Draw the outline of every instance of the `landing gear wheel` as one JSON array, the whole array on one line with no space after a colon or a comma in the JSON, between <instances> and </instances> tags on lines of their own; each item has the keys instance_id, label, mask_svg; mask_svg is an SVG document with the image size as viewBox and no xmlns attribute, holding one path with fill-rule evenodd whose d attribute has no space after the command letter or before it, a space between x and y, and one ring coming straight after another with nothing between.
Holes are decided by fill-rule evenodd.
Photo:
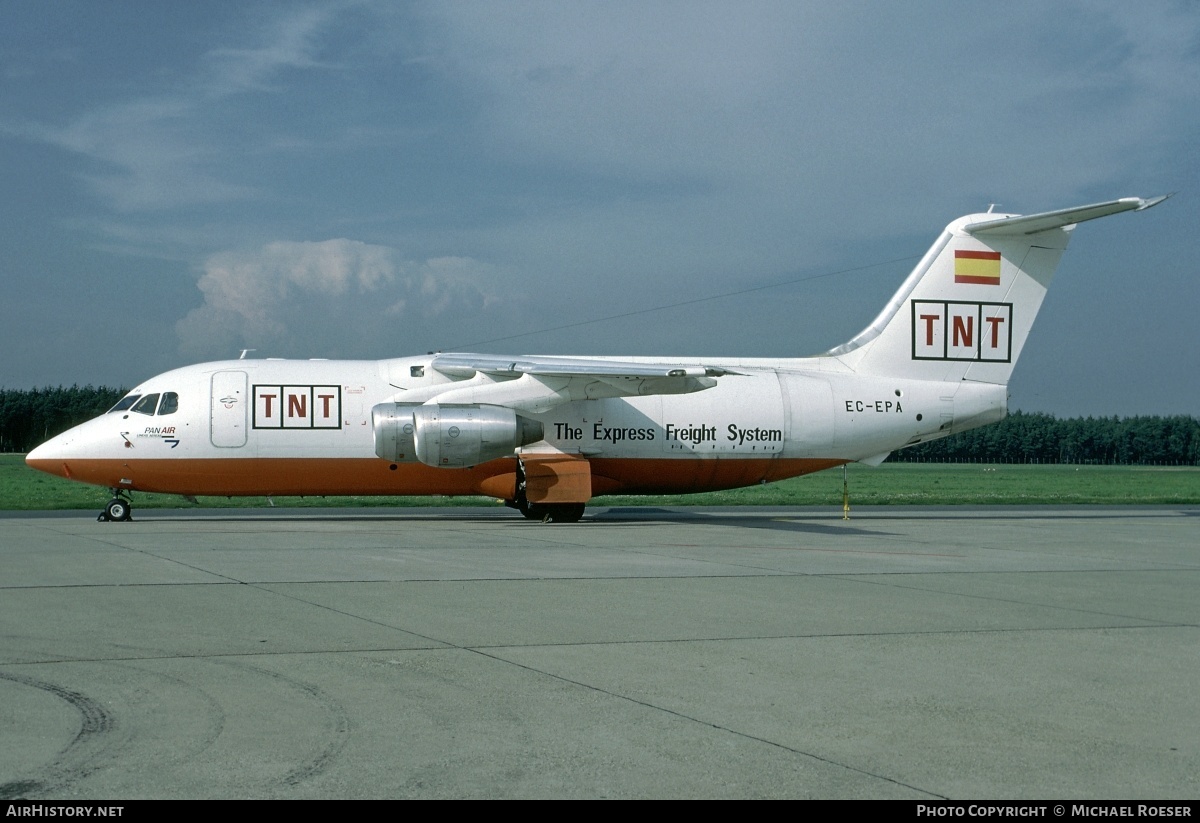
<instances>
[{"instance_id":1,"label":"landing gear wheel","mask_svg":"<svg viewBox=\"0 0 1200 823\"><path fill-rule=\"evenodd\" d=\"M526 519L548 522L565 523L579 521L585 511L586 503L569 503L551 504L529 503L526 496L526 478L523 464L519 459L517 465L515 494L514 499L505 501L505 505L518 509Z\"/></svg>"},{"instance_id":2,"label":"landing gear wheel","mask_svg":"<svg viewBox=\"0 0 1200 823\"><path fill-rule=\"evenodd\" d=\"M525 519L536 520L544 520L546 513L544 507L534 504L524 504L517 507Z\"/></svg>"},{"instance_id":3,"label":"landing gear wheel","mask_svg":"<svg viewBox=\"0 0 1200 823\"><path fill-rule=\"evenodd\" d=\"M128 501L120 498L114 498L108 502L104 510L98 519L102 521L129 521L131 518L131 506Z\"/></svg>"},{"instance_id":4,"label":"landing gear wheel","mask_svg":"<svg viewBox=\"0 0 1200 823\"><path fill-rule=\"evenodd\" d=\"M578 503L570 504L526 504L518 508L525 518L544 522L567 523L579 522L585 510L586 504Z\"/></svg>"},{"instance_id":5,"label":"landing gear wheel","mask_svg":"<svg viewBox=\"0 0 1200 823\"><path fill-rule=\"evenodd\" d=\"M559 504L547 506L550 511L550 518L552 522L561 523L572 523L577 522L582 518L586 506L582 503L574 503L570 504Z\"/></svg>"}]
</instances>

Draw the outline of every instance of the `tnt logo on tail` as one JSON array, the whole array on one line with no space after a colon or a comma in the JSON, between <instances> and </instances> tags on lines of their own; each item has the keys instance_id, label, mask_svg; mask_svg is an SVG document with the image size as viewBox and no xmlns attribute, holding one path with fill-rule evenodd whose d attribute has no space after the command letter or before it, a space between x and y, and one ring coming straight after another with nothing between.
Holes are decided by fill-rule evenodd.
<instances>
[{"instance_id":1,"label":"tnt logo on tail","mask_svg":"<svg viewBox=\"0 0 1200 823\"><path fill-rule=\"evenodd\" d=\"M912 360L946 360L992 362L1007 362L1011 361L1013 307L1011 303L980 303L956 301L934 301L912 300Z\"/></svg>"}]
</instances>

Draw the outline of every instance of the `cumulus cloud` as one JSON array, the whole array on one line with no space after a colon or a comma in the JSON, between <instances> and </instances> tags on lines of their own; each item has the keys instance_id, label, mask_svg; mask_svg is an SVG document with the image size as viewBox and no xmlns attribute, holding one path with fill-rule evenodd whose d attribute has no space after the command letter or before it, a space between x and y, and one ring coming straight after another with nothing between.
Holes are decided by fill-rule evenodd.
<instances>
[{"instance_id":1,"label":"cumulus cloud","mask_svg":"<svg viewBox=\"0 0 1200 823\"><path fill-rule=\"evenodd\" d=\"M465 257L434 258L423 261L404 260L394 248L341 238L317 242L274 241L255 250L224 252L207 258L197 284L205 301L175 325L184 354L197 357L227 356L241 348L253 348L267 356L382 356L393 353L386 344L397 339L398 324L420 326L452 310L458 319L473 319L500 301L498 291L499 271L493 266Z\"/></svg>"}]
</instances>

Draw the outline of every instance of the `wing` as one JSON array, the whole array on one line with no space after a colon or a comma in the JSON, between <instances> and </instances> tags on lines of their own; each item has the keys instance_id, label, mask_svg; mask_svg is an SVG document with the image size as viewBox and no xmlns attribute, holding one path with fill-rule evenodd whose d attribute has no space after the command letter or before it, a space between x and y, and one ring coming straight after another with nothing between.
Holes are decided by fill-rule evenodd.
<instances>
[{"instance_id":1,"label":"wing","mask_svg":"<svg viewBox=\"0 0 1200 823\"><path fill-rule=\"evenodd\" d=\"M699 364L626 360L454 353L436 355L430 366L454 381L404 393L392 399L404 403L485 404L502 406L537 415L566 402L617 397L691 393L715 387L717 379L735 373L723 368Z\"/></svg>"}]
</instances>

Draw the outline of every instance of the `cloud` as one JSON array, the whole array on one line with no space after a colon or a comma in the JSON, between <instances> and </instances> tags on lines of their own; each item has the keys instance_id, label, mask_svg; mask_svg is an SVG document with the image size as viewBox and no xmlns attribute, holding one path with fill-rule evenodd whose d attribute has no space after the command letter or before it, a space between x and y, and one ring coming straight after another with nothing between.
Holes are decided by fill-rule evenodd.
<instances>
[{"instance_id":1,"label":"cloud","mask_svg":"<svg viewBox=\"0 0 1200 823\"><path fill-rule=\"evenodd\" d=\"M238 180L229 163L246 152L246 142L255 138L241 132L246 122L236 98L281 90L284 85L273 85L286 71L335 69L319 59L321 38L334 15L330 11L296 8L247 27L245 47L215 47L201 56L198 63L187 66L177 79L146 83L141 77L134 87L143 89L141 94L93 104L64 123L55 124L51 118L33 119L10 115L0 121L0 132L51 145L91 161L80 176L91 193L117 212L129 214L265 198L266 192ZM166 68L155 65L148 70L154 75Z\"/></svg>"},{"instance_id":2,"label":"cloud","mask_svg":"<svg viewBox=\"0 0 1200 823\"><path fill-rule=\"evenodd\" d=\"M853 210L873 223L912 221L910 213L894 209L895 194L953 191L979 198L1023 193L1040 206L1043 195L1066 199L1109 179L1129 152L1152 152L1179 119L1196 122L1198 15L1187 5L1151 15L1119 3L1011 4L1000 6L765 3L629 4L615 11L611 4L456 4L437 7L444 19L443 63L480 101L480 114L501 152L626 179L706 181L695 190L762 205L744 210L748 225L774 214L814 216L822 236L835 228L802 203L819 203L843 214Z\"/></svg>"},{"instance_id":3,"label":"cloud","mask_svg":"<svg viewBox=\"0 0 1200 823\"><path fill-rule=\"evenodd\" d=\"M294 69L331 68L330 64L324 63L316 57L321 48L321 36L334 17L331 9L301 8L288 9L277 18L268 20L257 34L258 44L240 48L224 47L211 50L205 56L206 72L201 75L200 88L207 96L218 96L247 91L276 91L273 82L282 71Z\"/></svg>"},{"instance_id":4,"label":"cloud","mask_svg":"<svg viewBox=\"0 0 1200 823\"><path fill-rule=\"evenodd\" d=\"M456 322L476 320L499 302L500 271L495 267L464 257L433 258L422 262L403 260L394 248L341 238L317 242L276 241L253 251L225 252L211 256L203 265L198 285L205 302L175 324L183 353L193 357L228 356L239 348L252 347L265 356L365 356L364 351L376 356L382 340L397 339L397 324L425 327L453 308Z\"/></svg>"},{"instance_id":5,"label":"cloud","mask_svg":"<svg viewBox=\"0 0 1200 823\"><path fill-rule=\"evenodd\" d=\"M172 361L175 324L188 353L227 356L246 346L271 356L379 356L461 346L578 353L683 352L758 355L822 351L862 329L907 273L906 265L533 336L540 329L919 254L945 221L995 202L1012 211L1038 210L1115 196L1185 189L1196 174L1195 135L1200 132L1200 15L1192 3L1138 4L1099 0L994 4L843 2L512 2L397 3L380 0L333 0L329 3L232 5L200 13L181 3L147 9L70 7L56 29L30 6L25 25L3 29L0 67L10 74L0 123L11 193L4 247L14 262L7 271L57 275L63 291L95 292L128 314L125 350ZM1098 294L1126 289L1118 269L1096 265L1090 282ZM43 301L36 326L53 327L58 301ZM1187 294L1186 268L1169 266L1161 274ZM179 294L198 277L202 291L182 309ZM85 364L72 352L63 368L73 380ZM1191 328L1176 311L1159 328ZM113 369L97 350L88 369ZM69 45L71 63L45 57ZM1184 223L1170 244L1190 238Z\"/></svg>"}]
</instances>

